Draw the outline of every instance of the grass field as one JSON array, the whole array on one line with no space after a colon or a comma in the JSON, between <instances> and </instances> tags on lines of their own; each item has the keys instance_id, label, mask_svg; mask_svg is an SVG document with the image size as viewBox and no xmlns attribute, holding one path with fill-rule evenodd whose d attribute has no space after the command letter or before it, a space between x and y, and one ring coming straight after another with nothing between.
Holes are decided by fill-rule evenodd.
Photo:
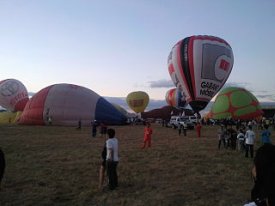
<instances>
[{"instance_id":1,"label":"grass field","mask_svg":"<svg viewBox=\"0 0 275 206\"><path fill-rule=\"evenodd\" d=\"M151 149L140 149L143 138L143 126L114 126L120 145L120 162L118 166L119 186L117 190L111 191L106 190L102 191L98 190L99 167L101 163L101 152L105 139L99 136L95 138L91 138L91 128L86 127L79 130L69 127L23 126L12 125L0 126L0 147L5 151L7 164L0 194L0 205L63 205L120 206L124 205L135 206L151 205L216 206L222 205L226 206L241 205L250 198L250 190L253 185L250 175L250 171L252 164L252 159L244 157L243 153L226 149L217 150L217 126L204 126L202 132L202 138L196 138L195 131L188 131L187 137L178 136L177 130L154 124L152 126L154 131ZM257 139L256 148L259 147L259 134Z\"/></svg>"}]
</instances>

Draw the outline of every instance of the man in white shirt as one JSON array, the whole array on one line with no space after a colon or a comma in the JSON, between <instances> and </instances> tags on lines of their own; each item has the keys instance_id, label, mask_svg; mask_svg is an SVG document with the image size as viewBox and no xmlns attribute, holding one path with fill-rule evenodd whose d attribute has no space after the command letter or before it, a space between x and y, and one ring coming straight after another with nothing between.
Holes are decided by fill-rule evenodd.
<instances>
[{"instance_id":1,"label":"man in white shirt","mask_svg":"<svg viewBox=\"0 0 275 206\"><path fill-rule=\"evenodd\" d=\"M118 141L116 137L115 136L115 130L113 129L108 129L107 132L108 136L108 140L106 142L107 153L106 157L107 167L107 171L109 183L109 188L110 190L114 190L118 185L117 169L117 165L119 160L118 153Z\"/></svg>"},{"instance_id":2,"label":"man in white shirt","mask_svg":"<svg viewBox=\"0 0 275 206\"><path fill-rule=\"evenodd\" d=\"M254 148L255 134L252 130L252 125L249 125L245 135L245 142L246 148L245 157L248 157L248 151L250 151L250 157L253 158L254 154Z\"/></svg>"}]
</instances>

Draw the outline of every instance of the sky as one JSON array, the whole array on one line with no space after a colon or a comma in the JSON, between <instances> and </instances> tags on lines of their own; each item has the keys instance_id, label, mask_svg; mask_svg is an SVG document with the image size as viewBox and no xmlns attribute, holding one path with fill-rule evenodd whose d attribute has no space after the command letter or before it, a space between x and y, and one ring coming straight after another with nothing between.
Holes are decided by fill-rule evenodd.
<instances>
[{"instance_id":1,"label":"sky","mask_svg":"<svg viewBox=\"0 0 275 206\"><path fill-rule=\"evenodd\" d=\"M211 35L225 39L232 47L234 55L234 66L226 84L227 85L244 87L250 91L261 101L275 101L275 51L275 0L206 0L111 0L0 0L0 80L13 78L21 81L26 87L29 92L37 92L43 88L56 83L69 83L87 87L102 96L115 97L126 97L131 91L144 91L148 93L151 99L163 100L167 91L173 86L167 67L167 57L172 48L179 40L192 35Z\"/></svg>"}]
</instances>

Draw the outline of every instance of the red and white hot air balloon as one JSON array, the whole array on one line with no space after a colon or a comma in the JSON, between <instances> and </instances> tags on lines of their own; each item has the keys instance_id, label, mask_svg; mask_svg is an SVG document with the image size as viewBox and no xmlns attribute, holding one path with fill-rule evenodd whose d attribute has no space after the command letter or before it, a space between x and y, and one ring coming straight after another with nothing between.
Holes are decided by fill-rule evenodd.
<instances>
[{"instance_id":1,"label":"red and white hot air balloon","mask_svg":"<svg viewBox=\"0 0 275 206\"><path fill-rule=\"evenodd\" d=\"M168 105L171 106L178 108L184 108L186 105L186 101L184 95L183 97L181 91L178 90L180 89L174 88L169 90L166 93L165 99Z\"/></svg>"},{"instance_id":2,"label":"red and white hot air balloon","mask_svg":"<svg viewBox=\"0 0 275 206\"><path fill-rule=\"evenodd\" d=\"M195 112L198 112L206 107L208 103L222 87L230 75L234 61L233 52L229 44L224 40L218 37L210 36L190 36L178 42L172 49L168 58L168 68L170 76L176 87L180 89L186 96L186 100Z\"/></svg>"},{"instance_id":3,"label":"red and white hot air balloon","mask_svg":"<svg viewBox=\"0 0 275 206\"><path fill-rule=\"evenodd\" d=\"M19 80L13 79L8 79L0 81L0 105L8 110L13 112L18 111L23 111L27 102L29 101L28 93L26 88Z\"/></svg>"}]
</instances>

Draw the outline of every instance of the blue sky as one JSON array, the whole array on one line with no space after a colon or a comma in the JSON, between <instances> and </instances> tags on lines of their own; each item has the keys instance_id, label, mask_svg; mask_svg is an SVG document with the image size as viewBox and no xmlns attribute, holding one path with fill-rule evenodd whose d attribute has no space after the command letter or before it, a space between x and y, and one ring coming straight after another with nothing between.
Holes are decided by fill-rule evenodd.
<instances>
[{"instance_id":1,"label":"blue sky","mask_svg":"<svg viewBox=\"0 0 275 206\"><path fill-rule=\"evenodd\" d=\"M162 100L165 96L166 91L173 86L167 69L167 57L171 49L176 42L191 35L211 35L223 38L231 45L234 55L234 67L226 84L244 87L249 90L262 101L275 101L275 51L275 1L271 0L223 0L189 0L107 0L0 0L0 80L11 78L19 79L30 92L36 92L49 85L57 83L70 83L88 87L102 96L119 97L126 97L129 92L141 90L147 92L152 99Z\"/></svg>"}]
</instances>

